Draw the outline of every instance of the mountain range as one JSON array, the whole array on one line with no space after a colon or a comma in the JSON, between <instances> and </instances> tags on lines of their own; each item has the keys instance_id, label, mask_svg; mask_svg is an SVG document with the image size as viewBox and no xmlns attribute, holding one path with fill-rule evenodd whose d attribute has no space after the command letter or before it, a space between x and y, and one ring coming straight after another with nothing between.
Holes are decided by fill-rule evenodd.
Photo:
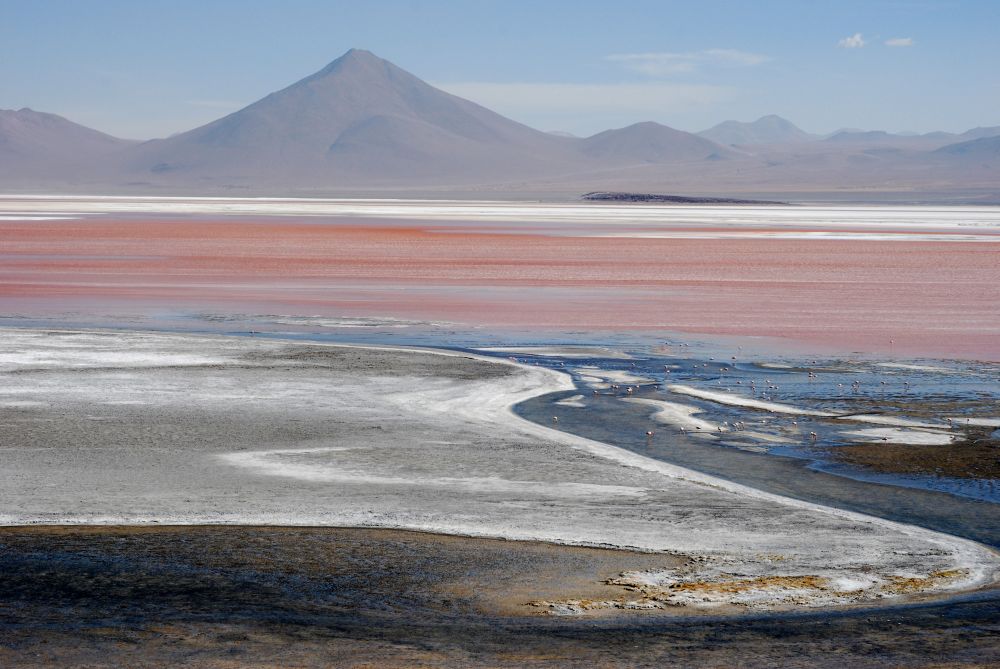
<instances>
[{"instance_id":1,"label":"mountain range","mask_svg":"<svg viewBox=\"0 0 1000 669\"><path fill-rule=\"evenodd\" d=\"M789 121L776 115L768 115L749 123L731 120L723 122L698 134L703 137L722 144L732 145L772 144L791 143L809 141L817 137L805 132Z\"/></svg>"},{"instance_id":2,"label":"mountain range","mask_svg":"<svg viewBox=\"0 0 1000 669\"><path fill-rule=\"evenodd\" d=\"M710 194L840 192L973 192L973 197L1000 197L999 127L976 128L960 135L945 133L910 135L845 130L826 137L813 136L774 114L746 124L731 120L696 134L645 121L585 138L536 130L436 88L368 51L353 49L319 71L240 110L198 128L163 139L138 142L115 138L56 116L27 109L0 112L0 191L68 191L199 194L206 193L314 194L366 190L465 190L503 192L556 192L624 190Z\"/></svg>"}]
</instances>

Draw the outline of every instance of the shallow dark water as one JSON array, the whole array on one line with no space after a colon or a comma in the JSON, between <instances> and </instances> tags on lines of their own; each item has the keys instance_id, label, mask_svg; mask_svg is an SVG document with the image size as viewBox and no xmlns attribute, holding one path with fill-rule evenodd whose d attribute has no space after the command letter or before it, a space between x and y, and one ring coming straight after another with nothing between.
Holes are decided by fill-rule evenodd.
<instances>
[{"instance_id":1,"label":"shallow dark water","mask_svg":"<svg viewBox=\"0 0 1000 669\"><path fill-rule=\"evenodd\" d=\"M992 435L995 428L965 425L965 417L1000 419L1000 367L990 364L916 361L911 368L869 360L745 359L741 351L727 351L715 358L681 354L667 355L636 354L633 360L584 359L575 360L538 356L521 356L517 359L574 373L588 406L584 409L565 407L542 408L548 400L531 400L517 410L524 417L548 424L554 412L566 414L572 424L559 424L559 429L589 431L589 436L679 464L711 466L710 458L691 460L687 451L694 450L725 460L736 458L744 466L753 461L733 456L733 451L765 452L767 459L799 459L811 469L854 480L929 491L1000 504L1000 442ZM927 471L904 473L853 466L838 457L838 447L866 441L850 434L855 430L887 427L882 425L809 416L809 410L845 415L861 414L938 426L962 442L974 440L992 448L983 448L992 462L978 464L983 473L958 477L935 469L933 460L927 464ZM678 429L648 420L655 410L649 406L637 411L621 400L626 397L668 400L699 408L698 417L716 423L745 422L748 431L763 431L782 438L785 443L767 443L731 430L718 438L708 450L698 448L706 440L690 438ZM767 401L802 409L803 415L775 413L675 394L664 388L674 384L723 393L737 398ZM624 372L649 379L649 383L624 383L616 390L601 389L598 397L579 377L599 374L606 370ZM644 437L647 428L662 433L650 447L631 438L637 433ZM715 473L731 478L725 466ZM630 384L634 391L628 395L625 390ZM739 354L740 361L727 354Z\"/></svg>"},{"instance_id":2,"label":"shallow dark water","mask_svg":"<svg viewBox=\"0 0 1000 669\"><path fill-rule=\"evenodd\" d=\"M577 435L607 443L651 457L777 494L917 525L971 539L1000 548L1000 505L935 491L903 487L848 478L811 469L807 460L746 451L722 446L669 432L649 418L649 407L625 402L616 397L602 396L588 400L592 404L585 409L553 405L554 401L576 393L564 392L538 397L517 405L515 413L529 420ZM558 424L551 421L554 412L561 416ZM645 430L657 432L652 439L646 437Z\"/></svg>"}]
</instances>

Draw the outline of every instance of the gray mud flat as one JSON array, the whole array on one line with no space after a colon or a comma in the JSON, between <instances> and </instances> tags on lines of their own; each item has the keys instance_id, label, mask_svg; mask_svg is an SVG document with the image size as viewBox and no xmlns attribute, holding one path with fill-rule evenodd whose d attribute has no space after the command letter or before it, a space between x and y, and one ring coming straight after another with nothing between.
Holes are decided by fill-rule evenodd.
<instances>
[{"instance_id":1,"label":"gray mud flat","mask_svg":"<svg viewBox=\"0 0 1000 669\"><path fill-rule=\"evenodd\" d=\"M157 334L2 330L0 334L0 522L13 527L3 533L3 638L11 663L30 664L32 656L87 664L118 648L114 666L145 656L163 664L179 661L173 650L186 649L210 665L227 666L219 652L258 652L262 663L321 664L336 656L380 664L518 664L670 657L695 661L675 648L683 636L698 648L719 646L716 629L728 628L752 648L769 653L777 618L746 619L738 614L816 612L797 621L839 620L857 633L855 606L932 602L995 582L997 555L983 546L935 532L768 494L518 419L509 407L532 396L572 388L568 377L546 369L492 362L461 354ZM333 527L376 527L460 535L411 539ZM982 659L995 628L975 622L970 653ZM963 604L962 620L979 621L996 606L988 600ZM165 525L218 525L214 528L148 529ZM835 619L821 616L831 606L843 610ZM34 655L46 641L56 655ZM705 616L722 616L721 628L705 622Z\"/></svg>"},{"instance_id":2,"label":"gray mud flat","mask_svg":"<svg viewBox=\"0 0 1000 669\"><path fill-rule=\"evenodd\" d=\"M601 580L626 568L670 566L678 561L665 555L366 529L245 527L30 527L0 529L0 665L7 667L49 666L350 667L472 666L477 667L526 666L845 667L989 667L1000 655L1000 610L995 599L827 614L738 617L617 616L594 619L541 617L525 602L537 597L609 595Z\"/></svg>"}]
</instances>

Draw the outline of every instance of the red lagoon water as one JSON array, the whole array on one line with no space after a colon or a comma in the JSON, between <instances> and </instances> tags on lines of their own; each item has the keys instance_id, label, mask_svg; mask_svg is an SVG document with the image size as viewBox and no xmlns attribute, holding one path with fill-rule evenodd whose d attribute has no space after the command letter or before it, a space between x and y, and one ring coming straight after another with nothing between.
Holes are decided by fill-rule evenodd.
<instances>
[{"instance_id":1,"label":"red lagoon water","mask_svg":"<svg viewBox=\"0 0 1000 669\"><path fill-rule=\"evenodd\" d=\"M472 226L436 230L432 221L415 222L332 219L321 222L291 220L135 219L94 218L74 221L0 221L0 313L42 316L127 304L140 311L173 308L305 315L398 317L449 321L482 326L594 331L660 329L693 333L781 337L824 348L1000 360L1000 251L996 243L883 240L775 239L651 239L557 236L521 230L517 235L483 232Z\"/></svg>"}]
</instances>

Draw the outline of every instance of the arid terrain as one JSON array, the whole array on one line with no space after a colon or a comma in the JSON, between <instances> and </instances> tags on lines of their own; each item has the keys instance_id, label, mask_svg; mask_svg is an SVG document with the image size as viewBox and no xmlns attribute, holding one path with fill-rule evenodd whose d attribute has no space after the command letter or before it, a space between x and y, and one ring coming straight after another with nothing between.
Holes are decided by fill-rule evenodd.
<instances>
[{"instance_id":1,"label":"arid terrain","mask_svg":"<svg viewBox=\"0 0 1000 669\"><path fill-rule=\"evenodd\" d=\"M45 197L2 198L0 401L4 481L0 489L0 660L11 666L189 664L200 666L626 665L674 662L704 666L989 666L997 656L997 518L990 458L996 417L991 360L1000 359L1000 318L994 305L1000 213L989 207L688 206L620 203ZM780 455L794 452L856 469L829 473ZM890 477L923 476L910 491ZM400 348L396 343L453 348L449 351Z\"/></svg>"},{"instance_id":2,"label":"arid terrain","mask_svg":"<svg viewBox=\"0 0 1000 669\"><path fill-rule=\"evenodd\" d=\"M0 337L4 420L0 600L1 657L12 666L75 664L170 663L319 666L332 660L354 666L432 664L558 666L570 661L643 665L658 658L703 663L708 646L719 665L765 666L806 651L802 666L829 666L822 649L833 648L862 667L917 660L938 651L958 666L986 666L995 651L997 553L985 546L937 532L764 492L523 420L508 411L512 404L543 392L574 390L569 376L545 368L460 353L328 345L257 338L114 332L5 329ZM944 623L935 621L943 598L952 614ZM792 647L773 646L776 635L797 639ZM397 532L392 527L457 535Z\"/></svg>"},{"instance_id":3,"label":"arid terrain","mask_svg":"<svg viewBox=\"0 0 1000 669\"><path fill-rule=\"evenodd\" d=\"M981 0L848 2L508 2L299 0L0 2L0 669L318 668L993 669L1000 666L1000 63L1000 3Z\"/></svg>"}]
</instances>

